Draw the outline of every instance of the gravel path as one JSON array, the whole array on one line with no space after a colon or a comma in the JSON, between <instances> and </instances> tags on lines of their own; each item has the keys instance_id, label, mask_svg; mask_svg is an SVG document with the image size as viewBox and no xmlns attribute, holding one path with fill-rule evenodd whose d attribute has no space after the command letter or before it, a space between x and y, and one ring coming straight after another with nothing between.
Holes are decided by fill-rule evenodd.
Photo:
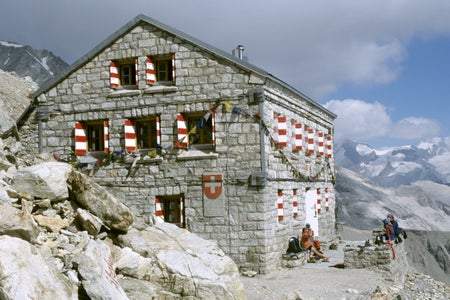
<instances>
[{"instance_id":1,"label":"gravel path","mask_svg":"<svg viewBox=\"0 0 450 300\"><path fill-rule=\"evenodd\" d=\"M343 263L344 252L343 251L346 241L340 243L337 250L324 250L325 255L330 256L330 262L325 262L319 261L315 263L307 263L306 265L294 268L282 268L268 274L260 275L253 277L240 276L246 290L248 300L265 300L288 299L296 299L292 296L296 293L304 299L361 299L361 296L373 294L378 287L381 287L383 291L386 291L388 286L392 286L395 283L385 281L382 274L378 272L365 269L341 269L332 266ZM292 298L287 298L288 294Z\"/></svg>"}]
</instances>

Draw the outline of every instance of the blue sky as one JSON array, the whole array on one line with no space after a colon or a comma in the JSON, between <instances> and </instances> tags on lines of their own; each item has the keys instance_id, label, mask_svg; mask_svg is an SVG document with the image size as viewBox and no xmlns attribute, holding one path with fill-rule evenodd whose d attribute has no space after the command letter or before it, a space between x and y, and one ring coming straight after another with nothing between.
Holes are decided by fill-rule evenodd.
<instances>
[{"instance_id":1,"label":"blue sky","mask_svg":"<svg viewBox=\"0 0 450 300\"><path fill-rule=\"evenodd\" d=\"M251 63L273 74L337 114L335 125L335 139L349 138L377 147L416 145L421 141L438 137L450 144L450 83L450 1L444 0L424 1L420 0L398 1L389 0L367 1L354 0L336 1L317 0L313 1L289 0L232 0L224 1L202 0L132 0L127 2L116 0L0 0L0 40L29 45L37 49L48 49L69 63L73 63L111 34L139 14L144 14L182 31L216 47L230 52L239 44L245 45L244 53Z\"/></svg>"},{"instance_id":2,"label":"blue sky","mask_svg":"<svg viewBox=\"0 0 450 300\"><path fill-rule=\"evenodd\" d=\"M405 59L402 63L401 70L394 81L384 84L370 84L356 85L349 82L342 85L334 92L324 97L321 102L326 102L330 99L358 99L370 104L381 103L393 126L406 118L423 118L422 129L406 128L409 131L414 131L418 133L418 137L414 137L414 134L404 134L405 138L384 134L372 138L356 137L374 146L386 146L412 144L416 145L418 141L436 137L448 137L450 132L450 60L447 56L450 51L450 37L442 36L427 40L415 39L408 43L406 50L407 51ZM421 129L426 130L423 134Z\"/></svg>"}]
</instances>

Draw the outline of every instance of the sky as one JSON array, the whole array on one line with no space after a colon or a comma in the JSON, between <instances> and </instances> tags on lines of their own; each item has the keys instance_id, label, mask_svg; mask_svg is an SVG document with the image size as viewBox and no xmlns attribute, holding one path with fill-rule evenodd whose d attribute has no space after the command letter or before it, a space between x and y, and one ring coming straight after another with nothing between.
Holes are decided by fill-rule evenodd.
<instances>
[{"instance_id":1,"label":"sky","mask_svg":"<svg viewBox=\"0 0 450 300\"><path fill-rule=\"evenodd\" d=\"M450 141L450 0L425 1L421 0L350 0L335 1L317 0L229 0L225 1L209 0L94 0L0 0L0 41L7 41L49 50L70 64L74 62L139 14L144 14L229 53L240 44L244 45L244 54L252 64L269 72L336 114L335 127L335 140L350 139L379 148L406 145L418 145L419 141L437 140Z\"/></svg>"}]
</instances>

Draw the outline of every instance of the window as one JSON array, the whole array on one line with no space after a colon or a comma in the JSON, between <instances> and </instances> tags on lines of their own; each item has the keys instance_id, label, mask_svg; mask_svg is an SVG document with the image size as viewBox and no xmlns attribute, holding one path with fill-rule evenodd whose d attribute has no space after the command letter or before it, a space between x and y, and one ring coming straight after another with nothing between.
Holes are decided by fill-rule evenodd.
<instances>
[{"instance_id":1,"label":"window","mask_svg":"<svg viewBox=\"0 0 450 300\"><path fill-rule=\"evenodd\" d=\"M127 152L134 152L138 149L144 149L157 148L160 144L160 120L159 116L156 116L143 119L125 120L124 128L125 134L125 148Z\"/></svg>"},{"instance_id":2,"label":"window","mask_svg":"<svg viewBox=\"0 0 450 300\"><path fill-rule=\"evenodd\" d=\"M103 123L93 123L87 125L87 137L88 149L90 152L95 151L103 151L104 149L104 142L103 127Z\"/></svg>"},{"instance_id":3,"label":"window","mask_svg":"<svg viewBox=\"0 0 450 300\"><path fill-rule=\"evenodd\" d=\"M207 113L199 114L179 114L177 117L178 139L176 143L176 147L183 148L189 147L193 147L199 149L206 149L215 146L215 127L214 112L208 111Z\"/></svg>"},{"instance_id":4,"label":"window","mask_svg":"<svg viewBox=\"0 0 450 300\"><path fill-rule=\"evenodd\" d=\"M147 84L152 85L156 84L159 85L175 85L175 65L174 54L171 55L159 56L155 57L147 58L146 64Z\"/></svg>"},{"instance_id":5,"label":"window","mask_svg":"<svg viewBox=\"0 0 450 300\"><path fill-rule=\"evenodd\" d=\"M108 125L108 121L104 120L98 120L100 121L78 122L75 123L75 155L85 155L89 152L100 151L109 152L109 142Z\"/></svg>"},{"instance_id":6,"label":"window","mask_svg":"<svg viewBox=\"0 0 450 300\"><path fill-rule=\"evenodd\" d=\"M143 149L152 148L156 148L157 146L157 137L156 133L157 133L156 121L157 120L154 119L150 120L143 120L137 121L135 122L136 126L136 136L137 140L138 148Z\"/></svg>"},{"instance_id":7,"label":"window","mask_svg":"<svg viewBox=\"0 0 450 300\"><path fill-rule=\"evenodd\" d=\"M172 81L172 65L171 60L159 60L161 61L156 61L156 77L158 82L171 81Z\"/></svg>"},{"instance_id":8,"label":"window","mask_svg":"<svg viewBox=\"0 0 450 300\"><path fill-rule=\"evenodd\" d=\"M135 65L133 64L122 64L124 65L120 65L119 72L121 86L133 85L136 85L136 72Z\"/></svg>"},{"instance_id":9,"label":"window","mask_svg":"<svg viewBox=\"0 0 450 300\"><path fill-rule=\"evenodd\" d=\"M212 136L213 138L212 129L212 118L210 117L206 121L203 116L196 115L198 116L188 116L187 120L188 126L188 132L190 132L189 137L189 145L197 145L212 144Z\"/></svg>"},{"instance_id":10,"label":"window","mask_svg":"<svg viewBox=\"0 0 450 300\"><path fill-rule=\"evenodd\" d=\"M111 61L110 66L110 87L116 90L120 86L124 88L131 89L136 88L138 83L137 74L137 59L132 58L132 59L121 60L117 61Z\"/></svg>"},{"instance_id":11,"label":"window","mask_svg":"<svg viewBox=\"0 0 450 300\"><path fill-rule=\"evenodd\" d=\"M185 217L184 204L184 199L182 195L177 195L175 196L158 196L155 201L156 211L156 215L162 218L166 222L175 224L183 229L186 226L184 221Z\"/></svg>"}]
</instances>

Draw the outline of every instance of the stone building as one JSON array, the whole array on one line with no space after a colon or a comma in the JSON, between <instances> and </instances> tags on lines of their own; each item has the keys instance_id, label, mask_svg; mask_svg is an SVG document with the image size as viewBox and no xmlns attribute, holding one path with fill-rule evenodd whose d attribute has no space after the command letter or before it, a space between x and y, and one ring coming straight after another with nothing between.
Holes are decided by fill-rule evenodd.
<instances>
[{"instance_id":1,"label":"stone building","mask_svg":"<svg viewBox=\"0 0 450 300\"><path fill-rule=\"evenodd\" d=\"M208 239L216 240L220 246L240 267L266 273L278 267L290 236L299 234L306 222L311 223L316 235L324 242L335 238L335 197L334 192L333 125L335 115L286 83L243 59L241 45L232 53L224 52L146 16L139 15L121 28L72 65L70 72L36 91L30 110L35 110L39 151L53 153L61 159L74 160L78 168L88 174L132 209L136 216L147 220L152 214Z\"/></svg>"}]
</instances>

